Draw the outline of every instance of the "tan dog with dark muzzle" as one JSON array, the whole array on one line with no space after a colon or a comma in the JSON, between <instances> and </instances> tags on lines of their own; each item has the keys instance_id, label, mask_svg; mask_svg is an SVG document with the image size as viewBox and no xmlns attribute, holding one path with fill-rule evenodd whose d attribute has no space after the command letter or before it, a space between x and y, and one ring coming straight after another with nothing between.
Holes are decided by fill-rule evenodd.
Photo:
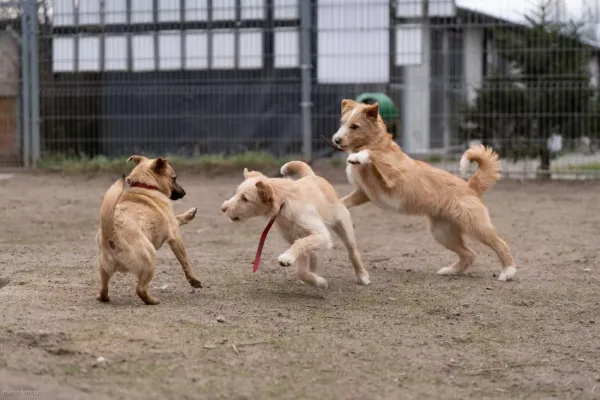
<instances>
[{"instance_id":1,"label":"tan dog with dark muzzle","mask_svg":"<svg viewBox=\"0 0 600 400\"><path fill-rule=\"evenodd\" d=\"M191 221L195 216L197 209L193 208L178 216L174 215L171 201L185 197L185 191L176 181L176 175L166 158L149 159L143 156L133 155L127 161L134 161L136 165L127 178L123 177L113 184L106 193L101 206L100 217L101 226L96 237L100 252L99 267L101 282L101 287L98 301L109 302L108 289L109 279L116 271L138 275L137 295L148 305L157 305L159 301L148 294L148 287L155 274L156 266L156 252L166 241L182 266L186 278L192 287L201 289L201 284L191 269L179 231L179 227ZM129 188L125 188L126 182Z\"/></svg>"}]
</instances>

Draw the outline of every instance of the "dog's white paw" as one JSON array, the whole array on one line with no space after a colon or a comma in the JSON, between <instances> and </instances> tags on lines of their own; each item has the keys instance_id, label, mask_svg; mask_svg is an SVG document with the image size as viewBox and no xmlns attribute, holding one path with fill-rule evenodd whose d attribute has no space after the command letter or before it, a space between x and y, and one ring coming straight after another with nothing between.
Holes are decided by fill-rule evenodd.
<instances>
[{"instance_id":1,"label":"dog's white paw","mask_svg":"<svg viewBox=\"0 0 600 400\"><path fill-rule=\"evenodd\" d=\"M362 285L367 286L371 284L371 282L370 278L368 274L364 274L364 275L357 276L358 283Z\"/></svg>"},{"instance_id":2,"label":"dog's white paw","mask_svg":"<svg viewBox=\"0 0 600 400\"><path fill-rule=\"evenodd\" d=\"M196 215L198 209L196 207L189 209L187 212L187 213L190 217L190 219L193 219Z\"/></svg>"},{"instance_id":3,"label":"dog's white paw","mask_svg":"<svg viewBox=\"0 0 600 400\"><path fill-rule=\"evenodd\" d=\"M367 164L369 161L369 151L367 150L361 150L360 152L356 153L352 153L348 156L347 161L348 163L356 165L363 164Z\"/></svg>"},{"instance_id":4,"label":"dog's white paw","mask_svg":"<svg viewBox=\"0 0 600 400\"><path fill-rule=\"evenodd\" d=\"M516 268L513 266L509 266L504 269L500 274L498 278L499 281L509 281L513 279L516 274Z\"/></svg>"},{"instance_id":5,"label":"dog's white paw","mask_svg":"<svg viewBox=\"0 0 600 400\"><path fill-rule=\"evenodd\" d=\"M286 252L285 252L278 257L278 261L281 266L291 266L295 261L295 259L290 253Z\"/></svg>"},{"instance_id":6,"label":"dog's white paw","mask_svg":"<svg viewBox=\"0 0 600 400\"><path fill-rule=\"evenodd\" d=\"M315 286L316 286L320 288L327 289L328 289L328 283L326 279L320 276L318 276L316 277Z\"/></svg>"},{"instance_id":7,"label":"dog's white paw","mask_svg":"<svg viewBox=\"0 0 600 400\"><path fill-rule=\"evenodd\" d=\"M437 274L447 276L458 275L462 274L463 270L455 267L453 266L446 266L448 267L444 267L437 271Z\"/></svg>"}]
</instances>

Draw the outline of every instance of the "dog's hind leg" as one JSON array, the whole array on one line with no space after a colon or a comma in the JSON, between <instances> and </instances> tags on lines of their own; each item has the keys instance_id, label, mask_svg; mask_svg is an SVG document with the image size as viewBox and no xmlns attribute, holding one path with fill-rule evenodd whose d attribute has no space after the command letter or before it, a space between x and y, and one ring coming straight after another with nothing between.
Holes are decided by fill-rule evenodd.
<instances>
[{"instance_id":1,"label":"dog's hind leg","mask_svg":"<svg viewBox=\"0 0 600 400\"><path fill-rule=\"evenodd\" d=\"M316 272L318 265L318 260L316 255L315 252L311 251L310 253L310 257L309 262L310 262L309 267L310 272L315 273L317 273Z\"/></svg>"},{"instance_id":2,"label":"dog's hind leg","mask_svg":"<svg viewBox=\"0 0 600 400\"><path fill-rule=\"evenodd\" d=\"M135 291L145 304L150 305L156 305L160 303L160 301L152 296L148 294L149 285L155 276L156 266L156 252L152 246L150 253L136 261L141 264L136 269L138 272L138 283Z\"/></svg>"},{"instance_id":3,"label":"dog's hind leg","mask_svg":"<svg viewBox=\"0 0 600 400\"><path fill-rule=\"evenodd\" d=\"M178 235L174 235L172 238L168 239L168 243L173 252L181 265L185 276L191 286L195 288L201 288L202 286L200 281L195 275L189 263L185 248L182 240Z\"/></svg>"},{"instance_id":4,"label":"dog's hind leg","mask_svg":"<svg viewBox=\"0 0 600 400\"><path fill-rule=\"evenodd\" d=\"M355 236L355 233L351 219L350 213L346 207L342 206L338 210L338 219L334 223L332 227L335 233L339 236L347 250L351 261L354 268L356 277L359 284L366 285L371 284L369 274L363 265L358 248Z\"/></svg>"},{"instance_id":5,"label":"dog's hind leg","mask_svg":"<svg viewBox=\"0 0 600 400\"><path fill-rule=\"evenodd\" d=\"M441 244L448 249L454 252L459 256L459 260L448 266L444 267L436 272L440 275L458 275L463 273L469 266L473 264L476 254L467 245L464 239L463 232L457 225L443 218L430 218L430 230L434 238Z\"/></svg>"},{"instance_id":6,"label":"dog's hind leg","mask_svg":"<svg viewBox=\"0 0 600 400\"><path fill-rule=\"evenodd\" d=\"M102 302L106 302L110 301L108 294L108 286L111 275L104 269L100 260L98 262L99 271L101 280L101 284L99 296L98 295L97 300Z\"/></svg>"},{"instance_id":7,"label":"dog's hind leg","mask_svg":"<svg viewBox=\"0 0 600 400\"><path fill-rule=\"evenodd\" d=\"M311 258L310 254L304 253L297 257L296 261L297 271L297 277L303 282L308 283L321 288L328 289L328 283L326 279L322 277L311 271Z\"/></svg>"},{"instance_id":8,"label":"dog's hind leg","mask_svg":"<svg viewBox=\"0 0 600 400\"><path fill-rule=\"evenodd\" d=\"M141 272L138 277L138 284L136 290L137 295L141 298L144 303L148 305L157 305L161 302L159 300L149 295L148 290L150 283L154 277L156 268L154 264L150 267L144 268Z\"/></svg>"},{"instance_id":9,"label":"dog's hind leg","mask_svg":"<svg viewBox=\"0 0 600 400\"><path fill-rule=\"evenodd\" d=\"M498 278L501 281L507 281L512 280L516 273L516 269L514 259L506 242L498 236L496 230L490 222L477 226L476 226L472 234L481 242L495 251L502 264L502 270Z\"/></svg>"}]
</instances>

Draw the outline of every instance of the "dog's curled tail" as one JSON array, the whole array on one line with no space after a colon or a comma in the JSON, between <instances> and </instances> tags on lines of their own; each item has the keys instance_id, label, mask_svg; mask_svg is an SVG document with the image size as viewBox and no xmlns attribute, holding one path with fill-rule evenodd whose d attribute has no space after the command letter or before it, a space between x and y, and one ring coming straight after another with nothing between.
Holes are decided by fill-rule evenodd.
<instances>
[{"instance_id":1,"label":"dog's curled tail","mask_svg":"<svg viewBox=\"0 0 600 400\"><path fill-rule=\"evenodd\" d=\"M102 202L100 212L100 224L102 233L102 237L105 242L111 243L111 247L114 247L114 242L112 242L114 231L114 211L125 186L125 174L120 179L115 182L108 190L105 195Z\"/></svg>"},{"instance_id":2,"label":"dog's curled tail","mask_svg":"<svg viewBox=\"0 0 600 400\"><path fill-rule=\"evenodd\" d=\"M462 174L466 173L470 163L474 161L478 163L478 168L474 174L468 181L468 185L480 196L491 188L501 176L500 171L500 163L498 155L491 147L487 147L483 145L473 145L463 155L460 161L460 169Z\"/></svg>"},{"instance_id":3,"label":"dog's curled tail","mask_svg":"<svg viewBox=\"0 0 600 400\"><path fill-rule=\"evenodd\" d=\"M315 175L313 170L307 163L300 161L292 161L283 165L280 171L282 176L287 177L292 176L296 176L301 178L307 176L311 175Z\"/></svg>"}]
</instances>

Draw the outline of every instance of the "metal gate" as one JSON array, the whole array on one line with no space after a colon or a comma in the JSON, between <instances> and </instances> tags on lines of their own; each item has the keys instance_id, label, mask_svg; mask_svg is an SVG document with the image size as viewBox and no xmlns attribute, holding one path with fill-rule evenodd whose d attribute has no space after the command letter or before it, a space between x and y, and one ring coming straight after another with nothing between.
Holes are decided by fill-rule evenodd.
<instances>
[{"instance_id":1,"label":"metal gate","mask_svg":"<svg viewBox=\"0 0 600 400\"><path fill-rule=\"evenodd\" d=\"M38 103L37 86L37 31L39 21L37 15L38 6L35 0L0 2L0 168L30 167L34 161L39 159L39 140L34 139L33 134L39 124L37 108Z\"/></svg>"}]
</instances>

